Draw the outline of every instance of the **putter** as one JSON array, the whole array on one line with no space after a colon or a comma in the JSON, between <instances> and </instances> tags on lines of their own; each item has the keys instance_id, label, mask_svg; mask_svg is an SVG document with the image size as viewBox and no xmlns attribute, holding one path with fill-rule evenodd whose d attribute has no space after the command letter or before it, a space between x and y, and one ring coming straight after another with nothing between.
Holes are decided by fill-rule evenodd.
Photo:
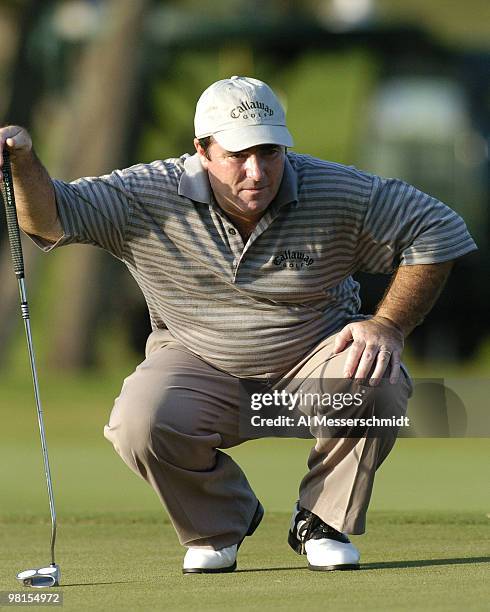
<instances>
[{"instance_id":1,"label":"putter","mask_svg":"<svg viewBox=\"0 0 490 612\"><path fill-rule=\"evenodd\" d=\"M51 564L46 567L22 571L17 574L17 578L23 585L37 588L57 586L60 582L60 569L55 560L56 520L56 516L53 491L45 433L43 415L40 398L36 365L30 323L30 318L25 284L24 265L15 201L13 182L9 155L8 150L3 150L3 185L2 194L5 206L7 226L14 271L18 281L19 287L22 317L24 321L29 356L32 375L37 413L41 442L51 517Z\"/></svg>"}]
</instances>

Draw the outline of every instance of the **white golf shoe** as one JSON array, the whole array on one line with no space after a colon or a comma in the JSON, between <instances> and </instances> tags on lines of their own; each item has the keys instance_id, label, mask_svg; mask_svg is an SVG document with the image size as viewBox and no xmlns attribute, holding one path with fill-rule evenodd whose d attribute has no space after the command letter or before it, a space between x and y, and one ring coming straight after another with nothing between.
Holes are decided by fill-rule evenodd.
<instances>
[{"instance_id":1,"label":"white golf shoe","mask_svg":"<svg viewBox=\"0 0 490 612\"><path fill-rule=\"evenodd\" d=\"M184 558L183 569L183 574L200 573L222 573L231 572L236 570L237 544L217 550L206 549L193 547L189 547Z\"/></svg>"},{"instance_id":2,"label":"white golf shoe","mask_svg":"<svg viewBox=\"0 0 490 612\"><path fill-rule=\"evenodd\" d=\"M306 554L309 569L319 571L358 569L360 557L359 552L346 535L336 530L324 522L317 516L308 510L301 508L296 504L293 514L288 539L289 545L299 554Z\"/></svg>"},{"instance_id":3,"label":"white golf shoe","mask_svg":"<svg viewBox=\"0 0 490 612\"><path fill-rule=\"evenodd\" d=\"M233 572L237 566L237 552L244 538L253 534L259 525L264 515L264 510L259 501L254 515L245 535L240 542L217 550L194 547L189 547L184 558L182 573L186 574L215 573L224 573Z\"/></svg>"}]
</instances>

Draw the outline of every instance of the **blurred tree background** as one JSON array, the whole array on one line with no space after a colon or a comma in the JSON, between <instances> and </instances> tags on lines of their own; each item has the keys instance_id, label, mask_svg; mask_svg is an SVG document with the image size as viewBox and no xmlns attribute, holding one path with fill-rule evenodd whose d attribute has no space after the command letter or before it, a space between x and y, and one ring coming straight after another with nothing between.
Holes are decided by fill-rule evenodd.
<instances>
[{"instance_id":1,"label":"blurred tree background","mask_svg":"<svg viewBox=\"0 0 490 612\"><path fill-rule=\"evenodd\" d=\"M267 80L283 99L296 150L384 174L399 176L434 194L462 213L482 248L478 257L462 262L427 324L415 333L408 344L418 358L465 360L483 350L490 330L481 324L488 310L489 168L488 164L490 16L488 1L414 0L247 0L63 0L2 0L0 7L0 114L2 123L23 124L31 130L39 154L53 177L71 180L83 175L96 175L137 162L176 156L192 151L194 105L202 90L215 80L239 73ZM140 292L121 264L103 252L84 246L70 246L45 258L26 238L27 277L36 343L42 367L60 369L109 368L140 359L149 324ZM0 368L9 369L25 363L17 294L2 223L0 227ZM386 279L362 278L366 308L372 308L386 284Z\"/></svg>"}]
</instances>

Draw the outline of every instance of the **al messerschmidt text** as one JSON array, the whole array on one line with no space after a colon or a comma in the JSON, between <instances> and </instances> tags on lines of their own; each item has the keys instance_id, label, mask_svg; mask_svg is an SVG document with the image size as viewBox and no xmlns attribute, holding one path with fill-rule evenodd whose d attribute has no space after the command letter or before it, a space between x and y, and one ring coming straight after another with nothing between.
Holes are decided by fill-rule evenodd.
<instances>
[{"instance_id":1,"label":"al messerschmidt text","mask_svg":"<svg viewBox=\"0 0 490 612\"><path fill-rule=\"evenodd\" d=\"M251 425L255 427L268 426L297 427L301 426L348 427L409 427L410 423L409 417L405 416L378 418L380 417L373 416L366 418L340 418L328 417L325 415L302 415L296 420L294 417L282 415L272 418L261 417L260 415L253 415L251 419Z\"/></svg>"}]
</instances>

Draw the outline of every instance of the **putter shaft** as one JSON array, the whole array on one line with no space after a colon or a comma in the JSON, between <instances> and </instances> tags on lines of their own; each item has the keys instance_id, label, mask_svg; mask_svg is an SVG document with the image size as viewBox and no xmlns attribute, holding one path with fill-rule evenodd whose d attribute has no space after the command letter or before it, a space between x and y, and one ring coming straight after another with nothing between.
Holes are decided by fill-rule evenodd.
<instances>
[{"instance_id":1,"label":"putter shaft","mask_svg":"<svg viewBox=\"0 0 490 612\"><path fill-rule=\"evenodd\" d=\"M21 302L21 310L25 328L30 363L34 390L38 422L43 458L44 468L47 487L51 518L51 564L55 565L56 516L48 453L45 434L44 421L39 389L39 385L33 343L30 322L29 309L28 305L24 278L18 278L19 290Z\"/></svg>"}]
</instances>

